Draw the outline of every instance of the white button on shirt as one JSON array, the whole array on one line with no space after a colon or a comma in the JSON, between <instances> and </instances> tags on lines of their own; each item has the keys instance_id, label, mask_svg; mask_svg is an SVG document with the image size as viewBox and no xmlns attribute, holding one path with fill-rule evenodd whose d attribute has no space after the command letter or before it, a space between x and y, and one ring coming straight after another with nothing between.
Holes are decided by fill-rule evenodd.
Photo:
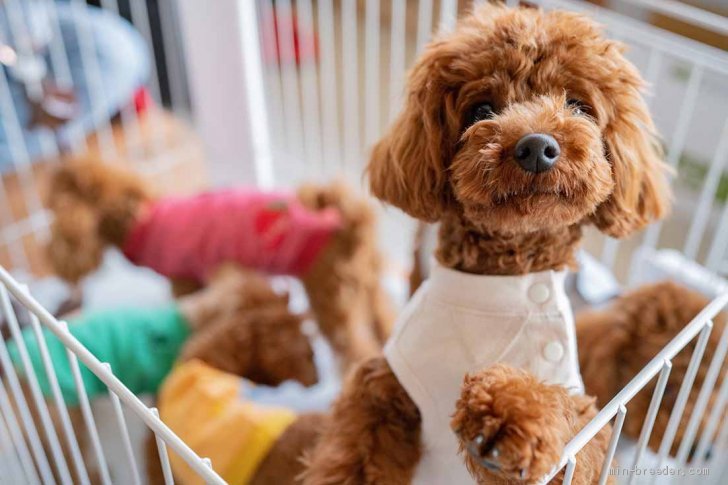
<instances>
[{"instance_id":1,"label":"white button on shirt","mask_svg":"<svg viewBox=\"0 0 728 485\"><path fill-rule=\"evenodd\" d=\"M545 382L564 385L575 392L584 392L579 373L573 317L564 287L566 273L549 271L519 276L482 276L458 272L434 264L431 276L413 297L401 315L385 348L385 355L395 375L418 407L422 418L423 455L418 466L413 483L430 485L474 483L458 453L457 440L449 425L465 374L484 369L496 363L503 363L526 370Z\"/></svg>"},{"instance_id":2,"label":"white button on shirt","mask_svg":"<svg viewBox=\"0 0 728 485\"><path fill-rule=\"evenodd\" d=\"M558 362L563 358L564 354L564 347L559 341L553 341L546 344L543 349L543 354L547 361L554 362L554 363Z\"/></svg>"},{"instance_id":3,"label":"white button on shirt","mask_svg":"<svg viewBox=\"0 0 728 485\"><path fill-rule=\"evenodd\" d=\"M538 304L542 304L548 301L550 297L551 292L549 286L544 283L535 283L529 288L528 293L529 298L534 302Z\"/></svg>"}]
</instances>

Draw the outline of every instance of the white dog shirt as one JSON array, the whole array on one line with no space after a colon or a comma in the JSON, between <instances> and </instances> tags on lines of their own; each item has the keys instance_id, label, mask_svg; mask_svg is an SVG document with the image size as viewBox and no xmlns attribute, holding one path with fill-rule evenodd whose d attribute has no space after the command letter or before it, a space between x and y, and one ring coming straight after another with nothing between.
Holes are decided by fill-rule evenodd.
<instances>
[{"instance_id":1,"label":"white dog shirt","mask_svg":"<svg viewBox=\"0 0 728 485\"><path fill-rule=\"evenodd\" d=\"M448 485L474 483L458 453L457 438L450 428L450 422L465 374L484 369L495 363L503 363L528 371L544 382L564 385L575 393L584 392L579 370L573 317L564 287L566 272L547 271L519 276L482 276L459 272L435 265L429 278L411 299L398 321L384 351L390 366L400 382L418 407L422 418L423 455L418 465L413 484Z\"/></svg>"}]
</instances>

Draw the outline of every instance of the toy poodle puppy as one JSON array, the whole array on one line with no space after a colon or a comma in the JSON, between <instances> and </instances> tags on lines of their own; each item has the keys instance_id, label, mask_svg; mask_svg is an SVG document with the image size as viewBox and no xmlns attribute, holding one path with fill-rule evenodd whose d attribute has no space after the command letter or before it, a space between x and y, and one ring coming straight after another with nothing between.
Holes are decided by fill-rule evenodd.
<instances>
[{"instance_id":1,"label":"toy poodle puppy","mask_svg":"<svg viewBox=\"0 0 728 485\"><path fill-rule=\"evenodd\" d=\"M638 288L620 297L603 310L583 312L577 316L577 334L582 375L587 392L596 396L598 405L605 405L690 322L705 308L710 301L701 294L671 281L667 281ZM714 327L711 333L671 449L672 454L676 454L684 438L692 440L687 449L691 453L711 413L704 412L695 436L686 437L687 425L695 407L698 395L726 324L726 313L720 313L714 320ZM697 341L697 337L672 359L672 368L648 444L652 450L658 451L680 388ZM623 430L624 435L638 440L657 380L656 378L629 402ZM712 409L718 398L720 384L727 374L727 367L723 365L705 409Z\"/></svg>"},{"instance_id":2,"label":"toy poodle puppy","mask_svg":"<svg viewBox=\"0 0 728 485\"><path fill-rule=\"evenodd\" d=\"M265 445L274 446L275 437L281 434L287 437L300 438L299 428L308 441L318 433L320 417L312 415L294 416L291 412L273 407L269 409L255 409L244 402L246 390L255 385L276 386L287 380L294 380L306 386L317 383L317 373L310 339L300 330L301 317L288 312L288 295L278 295L259 282L253 305L245 307L245 314L236 319L220 319L188 339L181 351L175 368L162 386L159 397L160 417L195 450L213 459L217 470L227 476L237 476L241 473L252 473L253 469L234 457L232 450L259 426L261 430L254 450L247 450L243 455L249 464L265 458ZM155 438L150 434L147 440L147 475L150 483L164 483ZM182 460L173 455L172 460L175 472L184 483L191 483L195 475L187 469ZM261 467L262 473L282 474L276 461ZM292 459L287 468L299 473L300 466ZM222 435L226 432L233 433L229 439ZM271 291L260 292L263 286ZM295 418L303 420L293 424Z\"/></svg>"},{"instance_id":3,"label":"toy poodle puppy","mask_svg":"<svg viewBox=\"0 0 728 485\"><path fill-rule=\"evenodd\" d=\"M440 223L435 269L401 314L382 356L361 363L345 385L316 447L308 456L305 484L362 483L467 483L472 479L458 453L459 447L479 449L478 435L459 434L474 443L460 443L450 428L452 412L460 396L456 423L465 422L469 433L479 428L493 453L485 460L469 460L471 470L478 464L499 475L508 483L536 484L555 463L556 451L536 452L520 444L567 440L594 409L582 396L572 315L563 283L566 269L573 265L583 226L591 224L612 237L624 237L666 214L669 203L666 168L641 91L644 84L635 67L624 57L622 44L605 39L599 27L580 14L526 8L513 9L486 3L461 20L454 32L439 37L426 48L410 73L404 110L373 150L368 169L372 194L420 220ZM534 382L565 386L561 391L524 384L523 374L493 370L486 380L497 403L520 402L526 412L512 415L511 428L525 433L518 440L508 433L487 434L493 423L503 422L499 405L491 406L491 392L467 393L474 383L466 380L464 398L460 386L465 375L488 371L497 362L530 373ZM589 483L601 468L606 440L594 439L585 446L574 480ZM461 412L480 410L467 420Z\"/></svg>"},{"instance_id":4,"label":"toy poodle puppy","mask_svg":"<svg viewBox=\"0 0 728 485\"><path fill-rule=\"evenodd\" d=\"M227 264L215 273L212 282L218 289L217 303L206 307L198 306L195 318L207 320L205 326L186 340L177 357L178 360L200 359L221 370L239 375L259 384L275 386L286 380L295 380L305 386L315 385L318 380L313 351L309 338L303 331L302 326L305 316L291 312L289 308L289 294L275 292L266 276Z\"/></svg>"},{"instance_id":5,"label":"toy poodle puppy","mask_svg":"<svg viewBox=\"0 0 728 485\"><path fill-rule=\"evenodd\" d=\"M63 278L75 282L100 264L103 250L108 245L118 246L133 263L151 268L172 279L177 290L199 287L217 266L228 261L270 274L287 274L299 277L303 283L318 324L346 365L378 352L387 336L393 319L388 301L380 285L381 259L376 246L375 219L369 204L340 183L323 186L303 185L296 193L270 192L241 188L218 191L190 197L156 197L140 177L116 167L94 161L75 160L62 165L52 178L48 203L55 216L48 252L55 271Z\"/></svg>"}]
</instances>

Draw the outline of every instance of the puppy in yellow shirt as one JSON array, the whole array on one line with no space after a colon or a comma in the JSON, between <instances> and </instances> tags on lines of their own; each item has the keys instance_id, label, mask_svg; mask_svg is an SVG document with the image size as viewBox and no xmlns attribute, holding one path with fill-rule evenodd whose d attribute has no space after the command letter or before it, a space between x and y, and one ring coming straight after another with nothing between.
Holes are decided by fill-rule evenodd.
<instances>
[{"instance_id":1,"label":"puppy in yellow shirt","mask_svg":"<svg viewBox=\"0 0 728 485\"><path fill-rule=\"evenodd\" d=\"M235 375L218 370L195 358L181 364L174 370L163 386L159 401L160 416L175 432L182 439L199 455L210 458L216 471L230 484L247 484L270 449L289 425L295 421L297 415L287 408L264 406L245 399L246 388L254 384ZM171 453L170 458L176 481L185 484L204 484L203 480L177 455Z\"/></svg>"},{"instance_id":2,"label":"puppy in yellow shirt","mask_svg":"<svg viewBox=\"0 0 728 485\"><path fill-rule=\"evenodd\" d=\"M271 448L297 417L293 411L280 407L260 406L245 398L246 392L256 385L276 386L286 380L296 381L305 386L314 385L318 379L311 342L301 329L302 317L289 311L287 295L276 298L260 298L257 303L240 312L235 320L210 325L198 332L186 342L178 362L160 388L158 403L161 419L199 455L210 458L216 471L229 483L248 484ZM164 483L154 437L150 436L147 443L149 483ZM182 459L171 453L170 458L176 481L185 484L203 483Z\"/></svg>"}]
</instances>

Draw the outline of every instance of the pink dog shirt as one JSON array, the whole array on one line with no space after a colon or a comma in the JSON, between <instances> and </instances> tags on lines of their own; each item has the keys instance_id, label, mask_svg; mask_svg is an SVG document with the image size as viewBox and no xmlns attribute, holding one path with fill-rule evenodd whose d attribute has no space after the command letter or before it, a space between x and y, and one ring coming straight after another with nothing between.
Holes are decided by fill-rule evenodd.
<instances>
[{"instance_id":1,"label":"pink dog shirt","mask_svg":"<svg viewBox=\"0 0 728 485\"><path fill-rule=\"evenodd\" d=\"M145 212L131 231L122 249L127 258L136 265L148 267L167 277L204 280L210 271L225 262L234 262L269 273L299 276L306 272L334 232L341 227L341 217L332 207L318 212L306 208L290 193L265 193L250 189L235 189L203 194L190 198L167 198L156 201Z\"/></svg>"}]
</instances>

